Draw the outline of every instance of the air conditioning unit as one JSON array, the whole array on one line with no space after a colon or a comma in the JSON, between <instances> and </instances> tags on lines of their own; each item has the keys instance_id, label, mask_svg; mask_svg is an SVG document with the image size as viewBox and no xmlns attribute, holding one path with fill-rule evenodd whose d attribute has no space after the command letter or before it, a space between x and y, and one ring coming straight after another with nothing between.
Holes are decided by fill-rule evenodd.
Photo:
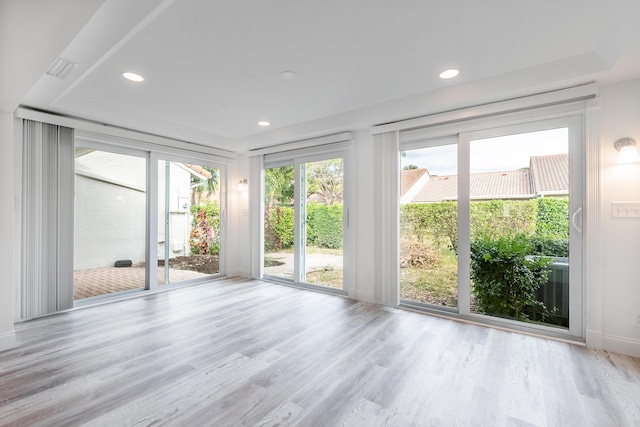
<instances>
[{"instance_id":1,"label":"air conditioning unit","mask_svg":"<svg viewBox=\"0 0 640 427\"><path fill-rule=\"evenodd\" d=\"M546 319L544 323L558 324L556 325L567 327L569 326L569 259L565 257L553 257L553 263L548 267L550 270L548 282L537 290L537 299L542 302L551 314L551 317Z\"/></svg>"}]
</instances>

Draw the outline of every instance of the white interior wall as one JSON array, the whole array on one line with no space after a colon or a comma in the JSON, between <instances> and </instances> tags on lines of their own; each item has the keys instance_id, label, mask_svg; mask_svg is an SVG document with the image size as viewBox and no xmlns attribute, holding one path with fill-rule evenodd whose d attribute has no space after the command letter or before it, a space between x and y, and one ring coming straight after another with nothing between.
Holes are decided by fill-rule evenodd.
<instances>
[{"instance_id":1,"label":"white interior wall","mask_svg":"<svg viewBox=\"0 0 640 427\"><path fill-rule=\"evenodd\" d=\"M260 184L249 180L250 174L250 164L248 156L240 156L228 166L228 177L227 196L228 200L227 219L227 233L225 241L225 260L226 276L252 277L252 269L251 230L249 207L249 191L239 192L237 189L239 180L248 179L248 187Z\"/></svg>"},{"instance_id":2,"label":"white interior wall","mask_svg":"<svg viewBox=\"0 0 640 427\"><path fill-rule=\"evenodd\" d=\"M640 163L626 164L617 164L617 152L614 148L614 143L618 138L627 137L635 138L640 148L640 78L601 87L601 191L602 291L602 339L604 349L632 355L640 357L640 328L632 326L633 312L640 312L640 219L611 218L611 203L615 201L633 201L640 202Z\"/></svg>"},{"instance_id":3,"label":"white interior wall","mask_svg":"<svg viewBox=\"0 0 640 427\"><path fill-rule=\"evenodd\" d=\"M0 111L0 193L5 195L8 199L5 204L5 208L0 210L0 269L3 273L3 279L0 283L0 351L14 347L16 342L13 324L14 320L14 297L13 293L14 265L13 259L14 245L14 216L16 210L13 183L14 185L13 148L13 114Z\"/></svg>"}]
</instances>

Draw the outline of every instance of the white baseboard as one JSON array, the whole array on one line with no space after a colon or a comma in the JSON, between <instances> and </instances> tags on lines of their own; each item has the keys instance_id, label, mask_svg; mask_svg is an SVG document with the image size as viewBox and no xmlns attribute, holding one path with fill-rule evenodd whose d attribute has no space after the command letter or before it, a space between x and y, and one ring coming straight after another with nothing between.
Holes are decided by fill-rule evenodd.
<instances>
[{"instance_id":1,"label":"white baseboard","mask_svg":"<svg viewBox=\"0 0 640 427\"><path fill-rule=\"evenodd\" d=\"M0 351L8 350L13 348L16 347L16 338L15 333L16 332L12 331L10 332L1 334L0 337Z\"/></svg>"},{"instance_id":2,"label":"white baseboard","mask_svg":"<svg viewBox=\"0 0 640 427\"><path fill-rule=\"evenodd\" d=\"M627 355L640 358L640 340L631 339L613 336L603 335L603 348L604 350Z\"/></svg>"}]
</instances>

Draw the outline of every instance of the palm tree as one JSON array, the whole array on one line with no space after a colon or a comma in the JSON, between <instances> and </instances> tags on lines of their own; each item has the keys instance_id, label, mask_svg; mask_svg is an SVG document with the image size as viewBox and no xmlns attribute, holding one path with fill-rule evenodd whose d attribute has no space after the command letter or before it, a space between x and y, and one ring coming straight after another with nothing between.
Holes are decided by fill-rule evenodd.
<instances>
[{"instance_id":1,"label":"palm tree","mask_svg":"<svg viewBox=\"0 0 640 427\"><path fill-rule=\"evenodd\" d=\"M215 195L219 187L219 173L218 169L205 166L185 165L187 166L195 171L199 176L192 174L191 177L191 205L199 205L201 201L203 193L206 193L206 198L211 195Z\"/></svg>"}]
</instances>

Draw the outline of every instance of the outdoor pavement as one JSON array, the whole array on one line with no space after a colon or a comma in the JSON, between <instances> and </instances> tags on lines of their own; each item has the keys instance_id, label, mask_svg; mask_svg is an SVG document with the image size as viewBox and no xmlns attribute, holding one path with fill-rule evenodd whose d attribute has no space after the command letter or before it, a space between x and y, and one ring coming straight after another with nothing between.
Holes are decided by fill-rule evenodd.
<instances>
[{"instance_id":1,"label":"outdoor pavement","mask_svg":"<svg viewBox=\"0 0 640 427\"><path fill-rule=\"evenodd\" d=\"M145 271L144 267L124 267L120 268L112 267L101 268L81 270L74 271L74 298L75 300L129 290L138 289L143 289L145 285ZM175 283L191 279L207 276L207 274L186 270L169 269L169 277L170 283ZM158 284L164 284L164 267L158 267Z\"/></svg>"},{"instance_id":2,"label":"outdoor pavement","mask_svg":"<svg viewBox=\"0 0 640 427\"><path fill-rule=\"evenodd\" d=\"M343 256L317 253L306 254L306 272L311 272L329 267L343 269ZM294 253L269 253L264 256L285 263L281 265L264 268L264 274L281 277L292 278L294 274Z\"/></svg>"}]
</instances>

